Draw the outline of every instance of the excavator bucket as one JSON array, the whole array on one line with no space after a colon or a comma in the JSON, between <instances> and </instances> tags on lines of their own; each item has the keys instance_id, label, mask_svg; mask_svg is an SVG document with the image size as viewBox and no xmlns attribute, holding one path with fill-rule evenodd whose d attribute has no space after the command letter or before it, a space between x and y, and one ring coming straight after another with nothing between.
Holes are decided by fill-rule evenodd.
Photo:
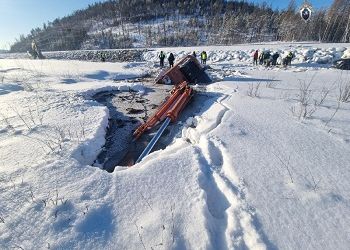
<instances>
[{"instance_id":1,"label":"excavator bucket","mask_svg":"<svg viewBox=\"0 0 350 250\"><path fill-rule=\"evenodd\" d=\"M166 84L177 85L185 81L191 84L202 84L211 83L212 81L196 58L191 55L188 55L181 60L171 68L166 71L161 73L156 79L156 83L161 84Z\"/></svg>"}]
</instances>

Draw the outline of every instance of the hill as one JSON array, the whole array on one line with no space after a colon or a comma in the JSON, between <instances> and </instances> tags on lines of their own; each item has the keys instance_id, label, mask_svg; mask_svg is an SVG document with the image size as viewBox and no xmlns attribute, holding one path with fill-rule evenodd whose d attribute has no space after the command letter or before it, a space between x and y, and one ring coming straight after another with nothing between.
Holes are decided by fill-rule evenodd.
<instances>
[{"instance_id":1,"label":"hill","mask_svg":"<svg viewBox=\"0 0 350 250\"><path fill-rule=\"evenodd\" d=\"M105 2L92 5L85 9L77 11L70 15L53 21L31 30L30 34L21 36L11 47L11 52L24 52L30 49L31 40L36 40L42 50L47 51L87 49L108 49L142 47L191 46L200 45L227 45L246 42L281 41L296 41L349 42L350 36L350 7L349 0L335 0L332 6L327 10L320 10L313 12L312 20L306 23L299 16L298 9L292 0L286 10L280 11L274 10L266 4L258 5L251 4L243 1L207 0L154 1L144 0L121 1L110 0Z\"/></svg>"}]
</instances>

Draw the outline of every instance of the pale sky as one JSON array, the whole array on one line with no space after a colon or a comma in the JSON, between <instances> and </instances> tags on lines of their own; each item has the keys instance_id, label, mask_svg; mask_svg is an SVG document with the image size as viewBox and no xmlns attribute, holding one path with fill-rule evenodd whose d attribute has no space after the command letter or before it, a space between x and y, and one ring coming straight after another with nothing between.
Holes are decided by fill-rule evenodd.
<instances>
[{"instance_id":1,"label":"pale sky","mask_svg":"<svg viewBox=\"0 0 350 250\"><path fill-rule=\"evenodd\" d=\"M20 34L28 35L31 29L38 27L42 27L45 22L52 21L59 17L63 17L72 13L77 10L88 7L88 5L97 2L101 2L101 0L0 0L0 49L9 49L9 45L14 42L16 38L19 38Z\"/></svg>"}]
</instances>

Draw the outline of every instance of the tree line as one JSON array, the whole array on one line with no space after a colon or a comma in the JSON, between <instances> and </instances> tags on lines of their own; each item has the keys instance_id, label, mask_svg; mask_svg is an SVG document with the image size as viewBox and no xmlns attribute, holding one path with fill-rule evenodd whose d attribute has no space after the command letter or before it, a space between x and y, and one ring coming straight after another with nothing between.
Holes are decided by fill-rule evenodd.
<instances>
[{"instance_id":1,"label":"tree line","mask_svg":"<svg viewBox=\"0 0 350 250\"><path fill-rule=\"evenodd\" d=\"M86 9L77 11L70 15L44 24L40 27L31 30L30 35L21 35L11 47L11 52L24 52L30 50L31 41L36 40L42 50L47 51L89 49L101 49L132 48L137 42L139 46L153 47L164 46L224 45L248 42L281 41L309 41L332 42L350 42L350 0L334 0L328 9L314 10L310 21L306 22L300 18L299 9L294 0L290 1L288 7L283 10L274 10L266 3L256 5L242 1L208 0L108 0L108 1L91 5Z\"/></svg>"}]
</instances>

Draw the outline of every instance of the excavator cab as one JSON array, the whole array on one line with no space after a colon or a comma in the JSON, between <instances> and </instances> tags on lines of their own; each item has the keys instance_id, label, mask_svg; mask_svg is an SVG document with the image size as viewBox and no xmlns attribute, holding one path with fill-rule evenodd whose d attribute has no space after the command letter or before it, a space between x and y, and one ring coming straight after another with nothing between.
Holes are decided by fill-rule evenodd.
<instances>
[{"instance_id":1,"label":"excavator cab","mask_svg":"<svg viewBox=\"0 0 350 250\"><path fill-rule=\"evenodd\" d=\"M161 84L166 84L177 85L185 81L191 84L205 84L213 82L206 73L204 69L195 57L191 55L188 55L171 68L166 71L161 73L156 79L156 83Z\"/></svg>"}]
</instances>

